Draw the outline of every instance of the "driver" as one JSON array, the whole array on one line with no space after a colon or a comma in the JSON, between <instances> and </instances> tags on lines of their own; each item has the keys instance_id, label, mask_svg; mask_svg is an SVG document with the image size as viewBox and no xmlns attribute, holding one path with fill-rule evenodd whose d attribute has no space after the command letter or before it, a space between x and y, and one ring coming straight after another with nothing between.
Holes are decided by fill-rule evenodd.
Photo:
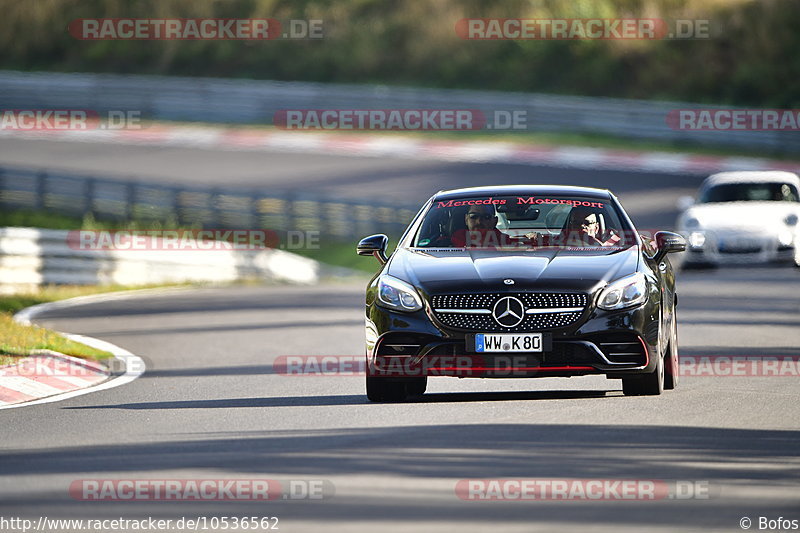
<instances>
[{"instance_id":1,"label":"driver","mask_svg":"<svg viewBox=\"0 0 800 533\"><path fill-rule=\"evenodd\" d=\"M493 206L487 205L474 205L469 207L464 219L467 228L456 230L451 237L453 247L485 247L514 246L514 242L510 237L496 228L498 220Z\"/></svg>"}]
</instances>

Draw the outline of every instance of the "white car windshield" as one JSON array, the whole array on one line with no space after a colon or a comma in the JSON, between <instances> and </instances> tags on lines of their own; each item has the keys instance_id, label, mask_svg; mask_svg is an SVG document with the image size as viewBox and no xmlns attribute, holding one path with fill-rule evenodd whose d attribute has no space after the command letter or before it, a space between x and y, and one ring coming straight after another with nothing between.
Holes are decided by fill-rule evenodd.
<instances>
[{"instance_id":1,"label":"white car windshield","mask_svg":"<svg viewBox=\"0 0 800 533\"><path fill-rule=\"evenodd\" d=\"M798 202L798 192L796 187L792 184L777 182L770 182L766 183L729 183L716 185L703 192L700 198L700 203L736 202L747 201L781 201Z\"/></svg>"}]
</instances>

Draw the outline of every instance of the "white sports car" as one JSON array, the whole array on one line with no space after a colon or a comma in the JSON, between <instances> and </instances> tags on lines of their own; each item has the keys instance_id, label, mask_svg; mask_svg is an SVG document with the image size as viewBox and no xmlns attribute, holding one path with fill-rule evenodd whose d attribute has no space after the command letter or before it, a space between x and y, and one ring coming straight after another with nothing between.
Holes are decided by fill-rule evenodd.
<instances>
[{"instance_id":1,"label":"white sports car","mask_svg":"<svg viewBox=\"0 0 800 533\"><path fill-rule=\"evenodd\" d=\"M733 263L757 263L788 262L800 267L800 226L798 222L800 215L800 179L795 173L780 171L740 171L714 174L705 180L700 188L697 200L687 197L682 198L679 207L684 210L678 219L677 230L688 240L683 266L687 267L704 265L709 266Z\"/></svg>"}]
</instances>

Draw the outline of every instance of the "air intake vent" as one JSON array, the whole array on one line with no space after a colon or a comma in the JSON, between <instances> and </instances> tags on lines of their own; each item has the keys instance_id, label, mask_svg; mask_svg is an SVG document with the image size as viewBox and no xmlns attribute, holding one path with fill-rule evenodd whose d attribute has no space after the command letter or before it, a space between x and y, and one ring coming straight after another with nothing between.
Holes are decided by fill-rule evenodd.
<instances>
[{"instance_id":1,"label":"air intake vent","mask_svg":"<svg viewBox=\"0 0 800 533\"><path fill-rule=\"evenodd\" d=\"M640 366L646 364L647 358L644 347L638 336L632 334L620 333L594 338L593 340L609 361L616 363L628 363Z\"/></svg>"}]
</instances>

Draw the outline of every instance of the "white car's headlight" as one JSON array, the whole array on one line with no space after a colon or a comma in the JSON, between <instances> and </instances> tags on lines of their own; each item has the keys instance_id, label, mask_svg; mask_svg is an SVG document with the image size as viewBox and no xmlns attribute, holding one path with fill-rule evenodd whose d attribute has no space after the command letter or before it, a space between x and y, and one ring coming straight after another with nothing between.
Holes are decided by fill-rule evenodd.
<instances>
[{"instance_id":1,"label":"white car's headlight","mask_svg":"<svg viewBox=\"0 0 800 533\"><path fill-rule=\"evenodd\" d=\"M788 226L796 226L798 222L798 216L794 214L788 214L784 219L784 223Z\"/></svg>"},{"instance_id":2,"label":"white car's headlight","mask_svg":"<svg viewBox=\"0 0 800 533\"><path fill-rule=\"evenodd\" d=\"M647 297L647 284L645 276L641 273L635 273L635 274L621 278L608 284L601 292L598 301L598 307L607 310L616 310L638 305L646 301Z\"/></svg>"},{"instance_id":3,"label":"white car's headlight","mask_svg":"<svg viewBox=\"0 0 800 533\"><path fill-rule=\"evenodd\" d=\"M388 275L384 275L379 278L378 285L378 299L380 303L386 307L400 311L411 312L422 309L422 302L417 292L410 284Z\"/></svg>"},{"instance_id":4,"label":"white car's headlight","mask_svg":"<svg viewBox=\"0 0 800 533\"><path fill-rule=\"evenodd\" d=\"M698 231L693 231L689 236L688 242L692 248L702 248L704 245L706 240L706 236L704 232Z\"/></svg>"}]
</instances>

